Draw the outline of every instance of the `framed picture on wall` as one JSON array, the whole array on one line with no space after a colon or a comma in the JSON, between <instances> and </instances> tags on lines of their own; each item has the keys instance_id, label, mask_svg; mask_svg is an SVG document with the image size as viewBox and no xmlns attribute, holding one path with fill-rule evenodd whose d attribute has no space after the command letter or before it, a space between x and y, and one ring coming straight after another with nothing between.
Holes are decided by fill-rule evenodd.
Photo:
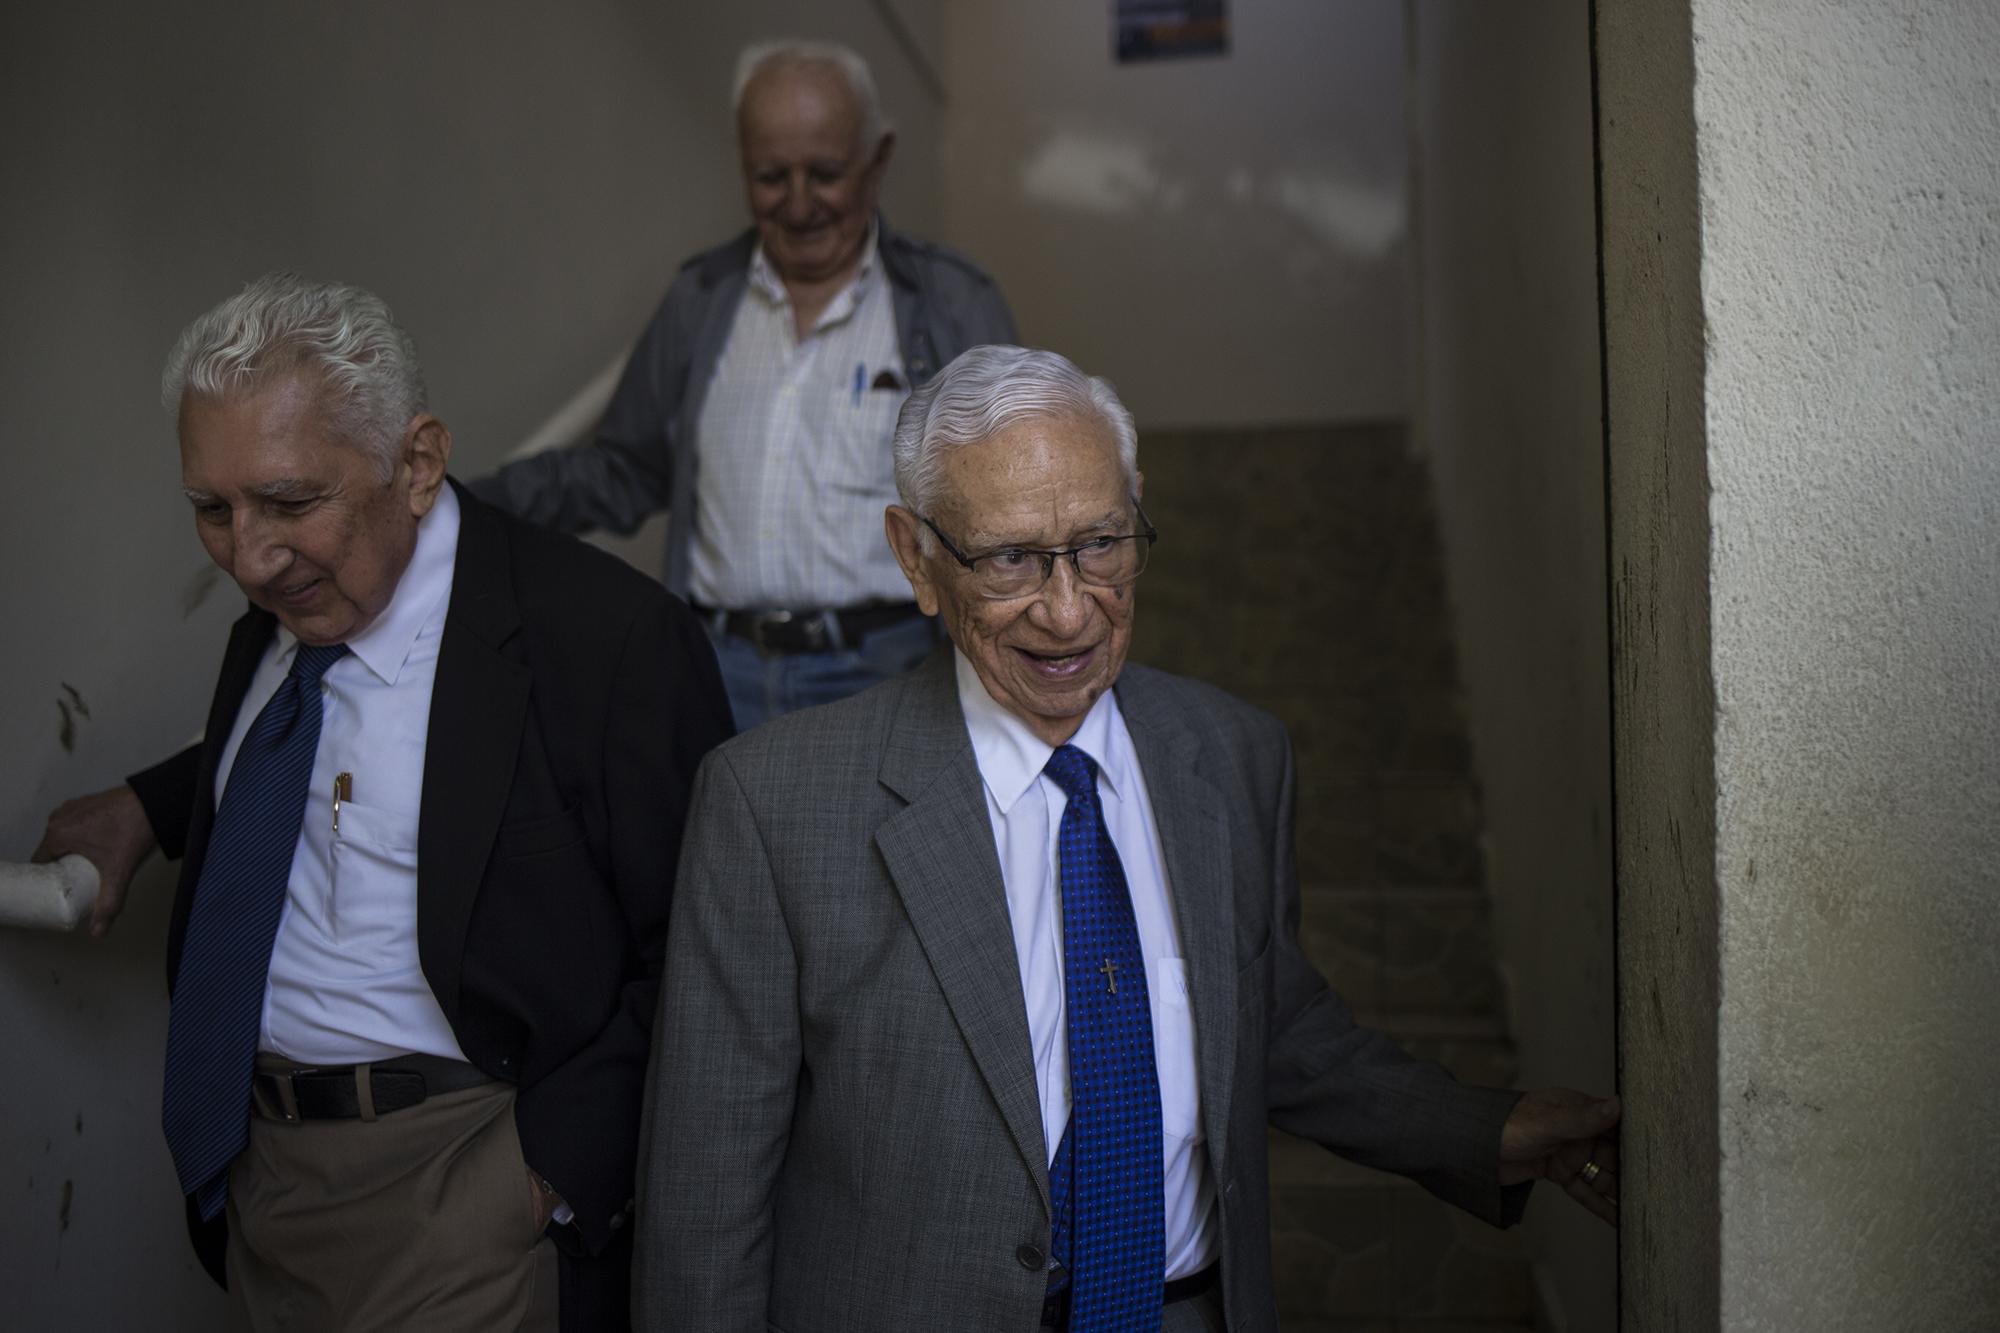
<instances>
[{"instance_id":1,"label":"framed picture on wall","mask_svg":"<svg viewBox=\"0 0 2000 1333\"><path fill-rule=\"evenodd\" d=\"M1227 54L1229 47L1228 0L1113 0L1114 46L1117 62L1124 63L1193 56Z\"/></svg>"}]
</instances>

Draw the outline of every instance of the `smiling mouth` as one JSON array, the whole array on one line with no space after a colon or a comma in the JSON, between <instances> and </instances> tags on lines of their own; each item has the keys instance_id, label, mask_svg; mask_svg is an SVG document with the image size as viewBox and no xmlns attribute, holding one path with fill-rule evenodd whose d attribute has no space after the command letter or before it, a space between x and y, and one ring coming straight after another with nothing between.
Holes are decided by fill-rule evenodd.
<instances>
[{"instance_id":1,"label":"smiling mouth","mask_svg":"<svg viewBox=\"0 0 2000 1333\"><path fill-rule=\"evenodd\" d=\"M1060 681L1074 676L1086 668L1095 657L1095 645L1067 653L1039 653L1023 648L1015 648L1034 674L1048 680Z\"/></svg>"},{"instance_id":2,"label":"smiling mouth","mask_svg":"<svg viewBox=\"0 0 2000 1333\"><path fill-rule=\"evenodd\" d=\"M277 587L273 591L276 600L290 604L299 604L310 600L323 580L318 577L309 579Z\"/></svg>"}]
</instances>

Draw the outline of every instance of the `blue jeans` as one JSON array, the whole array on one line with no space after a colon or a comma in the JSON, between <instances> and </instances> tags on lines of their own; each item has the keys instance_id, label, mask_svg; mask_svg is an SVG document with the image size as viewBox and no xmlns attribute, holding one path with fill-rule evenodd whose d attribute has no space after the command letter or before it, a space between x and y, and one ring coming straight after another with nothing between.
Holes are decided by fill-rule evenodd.
<instances>
[{"instance_id":1,"label":"blue jeans","mask_svg":"<svg viewBox=\"0 0 2000 1333\"><path fill-rule=\"evenodd\" d=\"M784 713L840 699L901 674L923 660L939 639L934 619L915 615L907 621L869 633L858 644L830 651L765 656L748 640L708 628L739 733Z\"/></svg>"}]
</instances>

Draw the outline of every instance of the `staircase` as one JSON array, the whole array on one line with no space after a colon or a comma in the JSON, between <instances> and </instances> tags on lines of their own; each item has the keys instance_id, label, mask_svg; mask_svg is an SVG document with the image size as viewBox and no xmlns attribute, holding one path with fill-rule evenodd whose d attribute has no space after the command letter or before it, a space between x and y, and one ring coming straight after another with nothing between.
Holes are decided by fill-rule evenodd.
<instances>
[{"instance_id":1,"label":"staircase","mask_svg":"<svg viewBox=\"0 0 2000 1333\"><path fill-rule=\"evenodd\" d=\"M1146 510L1163 534L1141 586L1133 659L1215 682L1283 719L1295 745L1298 774L1298 852L1304 949L1362 1018L1471 1083L1510 1085L1515 1068L1493 961L1480 846L1480 809L1457 682L1441 560L1425 468L1407 455L1400 425L1146 433L1141 448ZM1272 1133L1273 1238L1281 1323L1297 1333L1456 1332L1532 1328L1531 1270L1517 1239L1446 1206L1407 1181L1346 1163L1318 1147Z\"/></svg>"}]
</instances>

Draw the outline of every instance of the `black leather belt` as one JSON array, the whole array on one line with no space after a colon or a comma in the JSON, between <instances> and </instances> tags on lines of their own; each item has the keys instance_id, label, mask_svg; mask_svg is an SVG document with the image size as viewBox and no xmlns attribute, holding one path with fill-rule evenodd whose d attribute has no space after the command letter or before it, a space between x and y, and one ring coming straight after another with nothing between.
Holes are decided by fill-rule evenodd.
<instances>
[{"instance_id":1,"label":"black leather belt","mask_svg":"<svg viewBox=\"0 0 2000 1333\"><path fill-rule=\"evenodd\" d=\"M724 633L748 640L764 655L775 655L830 651L841 648L854 648L869 634L922 615L914 602L874 604L842 610L787 610L725 611L697 606L693 608L700 617Z\"/></svg>"},{"instance_id":2,"label":"black leather belt","mask_svg":"<svg viewBox=\"0 0 2000 1333\"><path fill-rule=\"evenodd\" d=\"M1162 1305L1169 1305L1199 1296L1214 1288L1219 1275L1219 1264L1213 1263L1199 1272L1166 1282L1163 1290ZM1043 1327L1062 1329L1067 1327L1072 1289L1067 1283L1059 1290L1051 1293L1045 1298L1040 1322Z\"/></svg>"},{"instance_id":3,"label":"black leather belt","mask_svg":"<svg viewBox=\"0 0 2000 1333\"><path fill-rule=\"evenodd\" d=\"M470 1064L432 1056L407 1054L376 1064L300 1068L284 1070L257 1070L252 1079L252 1101L261 1115L290 1123L320 1119L369 1119L423 1103L428 1097L492 1082L490 1077Z\"/></svg>"}]
</instances>

